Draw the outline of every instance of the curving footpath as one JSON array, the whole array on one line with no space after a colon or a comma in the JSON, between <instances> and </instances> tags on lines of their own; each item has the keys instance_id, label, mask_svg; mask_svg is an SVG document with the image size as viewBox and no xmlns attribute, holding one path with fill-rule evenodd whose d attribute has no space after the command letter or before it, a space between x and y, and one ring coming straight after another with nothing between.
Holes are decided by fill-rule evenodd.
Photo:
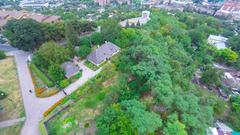
<instances>
[{"instance_id":1,"label":"curving footpath","mask_svg":"<svg viewBox=\"0 0 240 135\"><path fill-rule=\"evenodd\" d=\"M34 86L32 81L30 72L28 68L27 61L27 59L30 54L31 53L17 50L19 51L12 51L7 53L8 56L14 56L16 61L17 71L19 77L19 81L25 109L26 115L26 120L23 127L21 131L21 135L40 135L39 127L38 126L39 122L43 117L43 113L51 106L56 102L61 99L65 97L64 93L62 91L55 95L47 98L37 98L34 93L30 93L29 90L33 90ZM97 70L98 71L93 71L81 64L83 67L83 73L81 78L74 83L65 89L67 93L70 94L82 85L91 78L93 77L101 71L101 69Z\"/></svg>"}]
</instances>

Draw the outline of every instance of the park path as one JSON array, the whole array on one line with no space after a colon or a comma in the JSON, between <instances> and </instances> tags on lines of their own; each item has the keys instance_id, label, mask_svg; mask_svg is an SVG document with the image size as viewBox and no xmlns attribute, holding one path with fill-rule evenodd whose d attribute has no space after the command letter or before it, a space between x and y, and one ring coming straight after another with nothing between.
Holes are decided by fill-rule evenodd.
<instances>
[{"instance_id":1,"label":"park path","mask_svg":"<svg viewBox=\"0 0 240 135\"><path fill-rule=\"evenodd\" d=\"M16 61L17 71L19 78L19 80L21 91L22 96L26 115L26 120L21 131L21 135L40 135L39 126L38 126L40 121L43 117L43 113L50 107L55 103L66 96L62 91L53 96L46 98L37 98L34 93L30 93L29 90L33 90L34 86L32 81L30 72L28 68L27 61L28 57L31 53L17 50L19 51L11 51L6 54L9 56L14 56ZM98 74L101 70L101 67L99 70L95 71L90 70L90 69L83 65L83 62L79 64L81 65L83 70L82 77L78 80L65 89L66 93L70 94L86 82L91 78Z\"/></svg>"},{"instance_id":2,"label":"park path","mask_svg":"<svg viewBox=\"0 0 240 135\"><path fill-rule=\"evenodd\" d=\"M9 120L4 121L0 122L0 128L5 128L6 127L15 125L19 123L19 122L23 122L25 119L25 117L23 117L21 118Z\"/></svg>"},{"instance_id":3,"label":"park path","mask_svg":"<svg viewBox=\"0 0 240 135\"><path fill-rule=\"evenodd\" d=\"M78 64L81 68L83 72L82 71L82 75L80 79L70 85L66 88L65 87L65 91L68 95L70 94L80 87L81 86L91 78L95 76L100 72L101 72L102 68L101 68L96 71L94 71L85 66L84 63L85 61L84 60L82 61Z\"/></svg>"}]
</instances>

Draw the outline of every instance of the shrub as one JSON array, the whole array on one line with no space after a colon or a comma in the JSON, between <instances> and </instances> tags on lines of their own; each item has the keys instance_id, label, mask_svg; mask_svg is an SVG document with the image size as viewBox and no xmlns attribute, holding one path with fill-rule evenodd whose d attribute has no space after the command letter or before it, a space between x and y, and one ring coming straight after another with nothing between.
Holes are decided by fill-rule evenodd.
<instances>
[{"instance_id":1,"label":"shrub","mask_svg":"<svg viewBox=\"0 0 240 135\"><path fill-rule=\"evenodd\" d=\"M82 72L80 72L70 78L69 81L72 82L76 81L78 79L82 76Z\"/></svg>"},{"instance_id":2,"label":"shrub","mask_svg":"<svg viewBox=\"0 0 240 135\"><path fill-rule=\"evenodd\" d=\"M90 99L88 100L84 103L84 106L87 108L95 108L97 105L97 101L93 99Z\"/></svg>"},{"instance_id":3,"label":"shrub","mask_svg":"<svg viewBox=\"0 0 240 135\"><path fill-rule=\"evenodd\" d=\"M98 69L100 68L97 66L96 66L90 62L89 61L85 61L84 64L86 66L92 70L96 71Z\"/></svg>"},{"instance_id":4,"label":"shrub","mask_svg":"<svg viewBox=\"0 0 240 135\"><path fill-rule=\"evenodd\" d=\"M89 128L90 126L90 124L89 123L85 123L84 126L84 128Z\"/></svg>"},{"instance_id":5,"label":"shrub","mask_svg":"<svg viewBox=\"0 0 240 135\"><path fill-rule=\"evenodd\" d=\"M40 71L34 64L30 64L30 67L33 73L34 72L48 87L50 87L54 86L53 82L46 77L45 74Z\"/></svg>"},{"instance_id":6,"label":"shrub","mask_svg":"<svg viewBox=\"0 0 240 135\"><path fill-rule=\"evenodd\" d=\"M46 90L43 88L35 88L35 94L37 97L41 97L41 94Z\"/></svg>"},{"instance_id":7,"label":"shrub","mask_svg":"<svg viewBox=\"0 0 240 135\"><path fill-rule=\"evenodd\" d=\"M37 96L41 98L49 97L53 95L54 95L60 91L57 89L48 89L46 90L40 94Z\"/></svg>"},{"instance_id":8,"label":"shrub","mask_svg":"<svg viewBox=\"0 0 240 135\"><path fill-rule=\"evenodd\" d=\"M64 101L64 98L61 99L54 104L49 108L47 109L49 110L45 111L43 115L44 115L45 118L48 114L49 114L59 105Z\"/></svg>"},{"instance_id":9,"label":"shrub","mask_svg":"<svg viewBox=\"0 0 240 135\"><path fill-rule=\"evenodd\" d=\"M0 91L0 100L4 99L5 97L6 99L7 94L2 91Z\"/></svg>"},{"instance_id":10,"label":"shrub","mask_svg":"<svg viewBox=\"0 0 240 135\"><path fill-rule=\"evenodd\" d=\"M98 99L96 100L102 101L105 97L105 93L99 93L96 98Z\"/></svg>"},{"instance_id":11,"label":"shrub","mask_svg":"<svg viewBox=\"0 0 240 135\"><path fill-rule=\"evenodd\" d=\"M0 60L6 58L5 52L0 50Z\"/></svg>"},{"instance_id":12,"label":"shrub","mask_svg":"<svg viewBox=\"0 0 240 135\"><path fill-rule=\"evenodd\" d=\"M218 51L217 54L216 59L221 62L228 63L226 64L231 64L237 61L238 57L238 54L230 49L228 47L227 49L223 49Z\"/></svg>"},{"instance_id":13,"label":"shrub","mask_svg":"<svg viewBox=\"0 0 240 135\"><path fill-rule=\"evenodd\" d=\"M70 84L69 80L66 79L61 81L60 82L59 84L61 88L65 88Z\"/></svg>"}]
</instances>

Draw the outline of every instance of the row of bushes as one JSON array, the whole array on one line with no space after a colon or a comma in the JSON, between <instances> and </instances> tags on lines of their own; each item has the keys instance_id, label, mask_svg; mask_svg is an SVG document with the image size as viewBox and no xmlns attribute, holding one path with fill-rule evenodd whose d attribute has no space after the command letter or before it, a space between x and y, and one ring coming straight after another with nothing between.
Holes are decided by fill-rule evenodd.
<instances>
[{"instance_id":1,"label":"row of bushes","mask_svg":"<svg viewBox=\"0 0 240 135\"><path fill-rule=\"evenodd\" d=\"M49 109L45 111L43 115L45 116L43 117L45 117L51 113L54 109L64 101L64 98L61 99L54 104L49 108L47 108Z\"/></svg>"},{"instance_id":2,"label":"row of bushes","mask_svg":"<svg viewBox=\"0 0 240 135\"><path fill-rule=\"evenodd\" d=\"M46 128L45 127L44 120L42 120L41 122L40 120L39 127L39 128L41 135L48 135L48 132Z\"/></svg>"},{"instance_id":3,"label":"row of bushes","mask_svg":"<svg viewBox=\"0 0 240 135\"><path fill-rule=\"evenodd\" d=\"M47 79L49 78L45 76L44 73L41 72L34 64L30 64L30 67L33 73L34 72L48 87L53 87L54 85L54 83L49 79Z\"/></svg>"},{"instance_id":4,"label":"row of bushes","mask_svg":"<svg viewBox=\"0 0 240 135\"><path fill-rule=\"evenodd\" d=\"M84 64L86 66L92 70L96 71L97 70L98 70L100 66L97 66L88 61L85 61Z\"/></svg>"},{"instance_id":5,"label":"row of bushes","mask_svg":"<svg viewBox=\"0 0 240 135\"><path fill-rule=\"evenodd\" d=\"M35 95L38 97L43 98L52 96L59 92L59 90L55 88L51 89L37 88L35 90Z\"/></svg>"}]
</instances>

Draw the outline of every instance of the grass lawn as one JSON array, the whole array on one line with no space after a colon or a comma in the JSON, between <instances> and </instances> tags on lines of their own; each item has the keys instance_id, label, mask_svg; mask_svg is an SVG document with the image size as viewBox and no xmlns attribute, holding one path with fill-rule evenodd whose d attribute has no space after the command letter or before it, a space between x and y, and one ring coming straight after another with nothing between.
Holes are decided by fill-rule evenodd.
<instances>
[{"instance_id":1,"label":"grass lawn","mask_svg":"<svg viewBox=\"0 0 240 135\"><path fill-rule=\"evenodd\" d=\"M116 72L113 64L107 64L101 73L97 75L97 76L90 80L67 98L67 100L69 99L74 100L75 103L66 110L62 112L54 118L47 123L48 128L51 135L62 135L83 134L85 131L85 134L94 134L96 129L95 124L95 118L102 110L102 108L105 104L105 100L107 99L107 95L111 90L111 86L116 82L112 81L109 85L111 79L116 77L117 73Z\"/></svg>"},{"instance_id":2,"label":"grass lawn","mask_svg":"<svg viewBox=\"0 0 240 135\"><path fill-rule=\"evenodd\" d=\"M5 59L0 61L0 91L2 91L6 93L7 97L0 101L0 103L3 108L3 112L0 113L0 121L1 121L18 118L24 116L24 108L22 100L17 73L16 71L16 67L14 59L15 58L9 57Z\"/></svg>"},{"instance_id":3,"label":"grass lawn","mask_svg":"<svg viewBox=\"0 0 240 135\"><path fill-rule=\"evenodd\" d=\"M84 63L84 65L91 69L91 70L95 71L101 67L99 66L97 66L86 60Z\"/></svg>"},{"instance_id":4,"label":"grass lawn","mask_svg":"<svg viewBox=\"0 0 240 135\"><path fill-rule=\"evenodd\" d=\"M23 125L23 123L19 123L19 124L12 126L0 129L0 135L20 135L21 129Z\"/></svg>"}]
</instances>

